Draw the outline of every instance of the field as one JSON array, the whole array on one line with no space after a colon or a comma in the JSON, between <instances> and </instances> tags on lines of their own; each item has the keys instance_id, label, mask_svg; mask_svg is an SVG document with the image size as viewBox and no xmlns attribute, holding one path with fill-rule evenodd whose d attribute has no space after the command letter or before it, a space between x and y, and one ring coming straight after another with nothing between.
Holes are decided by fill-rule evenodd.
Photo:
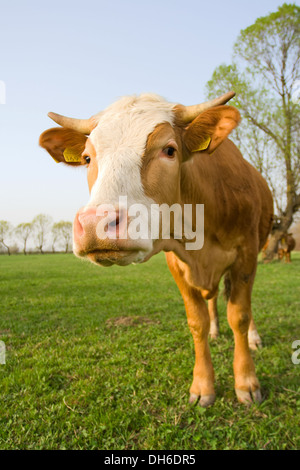
<instances>
[{"instance_id":1,"label":"field","mask_svg":"<svg viewBox=\"0 0 300 470\"><path fill-rule=\"evenodd\" d=\"M0 339L6 344L6 364L0 364L0 449L175 449L299 449L300 366L291 361L293 341L300 340L299 316L300 310L300 253L296 253L290 266L276 261L266 265L259 264L253 297L254 316L264 347L254 353L257 373L261 383L264 403L246 408L235 399L232 370L233 338L227 322L224 299L219 297L221 335L217 341L211 342L211 351L215 369L217 398L214 406L207 409L187 404L194 360L193 342L187 324L182 300L162 254L139 266L100 268L81 261L70 255L0 256Z\"/></svg>"}]
</instances>

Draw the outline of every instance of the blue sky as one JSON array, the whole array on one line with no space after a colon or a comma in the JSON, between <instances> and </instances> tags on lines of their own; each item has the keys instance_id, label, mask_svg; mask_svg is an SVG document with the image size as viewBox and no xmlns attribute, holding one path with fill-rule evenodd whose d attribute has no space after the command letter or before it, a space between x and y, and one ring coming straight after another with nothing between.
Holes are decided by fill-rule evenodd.
<instances>
[{"instance_id":1,"label":"blue sky","mask_svg":"<svg viewBox=\"0 0 300 470\"><path fill-rule=\"evenodd\" d=\"M63 219L72 221L76 211L88 201L88 192L85 169L75 169L56 164L46 152L37 145L40 133L55 125L47 116L48 110L75 117L86 118L104 108L123 95L153 92L161 95L170 101L189 105L205 100L205 86L217 66L231 61L232 47L240 31L255 21L257 17L264 16L275 10L285 2L272 0L150 0L70 1L0 0L0 79L6 86L6 104L0 104L0 218L16 224L29 221L37 214L44 213L51 215L55 221Z\"/></svg>"}]
</instances>

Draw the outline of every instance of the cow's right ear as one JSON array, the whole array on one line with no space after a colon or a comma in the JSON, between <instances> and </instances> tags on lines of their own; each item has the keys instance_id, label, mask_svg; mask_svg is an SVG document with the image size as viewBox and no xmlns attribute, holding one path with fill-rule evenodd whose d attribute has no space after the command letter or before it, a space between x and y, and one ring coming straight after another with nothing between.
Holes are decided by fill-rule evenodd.
<instances>
[{"instance_id":1,"label":"cow's right ear","mask_svg":"<svg viewBox=\"0 0 300 470\"><path fill-rule=\"evenodd\" d=\"M70 129L56 127L58 128L52 128L42 133L39 140L39 145L47 150L54 160L59 163L61 162L75 166L85 164L82 160L81 155L84 150L87 138L84 134Z\"/></svg>"}]
</instances>

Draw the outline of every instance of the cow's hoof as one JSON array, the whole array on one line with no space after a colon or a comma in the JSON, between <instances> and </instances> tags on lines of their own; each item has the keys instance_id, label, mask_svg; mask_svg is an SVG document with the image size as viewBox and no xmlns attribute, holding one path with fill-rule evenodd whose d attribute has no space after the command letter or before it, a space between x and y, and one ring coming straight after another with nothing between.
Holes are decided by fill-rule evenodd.
<instances>
[{"instance_id":1,"label":"cow's hoof","mask_svg":"<svg viewBox=\"0 0 300 470\"><path fill-rule=\"evenodd\" d=\"M205 408L210 406L214 403L215 399L215 394L205 395L201 396L201 397L196 394L192 393L190 394L189 403L191 404L195 404L199 399L199 404L200 406Z\"/></svg>"},{"instance_id":2,"label":"cow's hoof","mask_svg":"<svg viewBox=\"0 0 300 470\"><path fill-rule=\"evenodd\" d=\"M201 396L200 403L199 401L200 406L205 408L210 406L213 405L213 404L215 400L215 395L213 394L209 394L211 395L205 395Z\"/></svg>"},{"instance_id":3,"label":"cow's hoof","mask_svg":"<svg viewBox=\"0 0 300 470\"><path fill-rule=\"evenodd\" d=\"M217 334L219 333L211 333L210 331L209 336L211 340L217 340L219 335Z\"/></svg>"},{"instance_id":4,"label":"cow's hoof","mask_svg":"<svg viewBox=\"0 0 300 470\"><path fill-rule=\"evenodd\" d=\"M260 390L261 389L257 389L253 391L246 391L238 389L235 389L238 400L242 403L249 406L250 405L254 402L258 403L259 405L262 401L262 398Z\"/></svg>"},{"instance_id":5,"label":"cow's hoof","mask_svg":"<svg viewBox=\"0 0 300 470\"><path fill-rule=\"evenodd\" d=\"M198 401L199 397L199 395L192 393L190 393L189 403L192 404L196 403Z\"/></svg>"},{"instance_id":6,"label":"cow's hoof","mask_svg":"<svg viewBox=\"0 0 300 470\"><path fill-rule=\"evenodd\" d=\"M209 337L213 340L216 340L218 338L219 334L219 327L217 322L212 321L210 325Z\"/></svg>"},{"instance_id":7,"label":"cow's hoof","mask_svg":"<svg viewBox=\"0 0 300 470\"><path fill-rule=\"evenodd\" d=\"M248 335L248 339L249 347L251 350L256 350L262 347L262 341L257 331L249 331Z\"/></svg>"}]
</instances>

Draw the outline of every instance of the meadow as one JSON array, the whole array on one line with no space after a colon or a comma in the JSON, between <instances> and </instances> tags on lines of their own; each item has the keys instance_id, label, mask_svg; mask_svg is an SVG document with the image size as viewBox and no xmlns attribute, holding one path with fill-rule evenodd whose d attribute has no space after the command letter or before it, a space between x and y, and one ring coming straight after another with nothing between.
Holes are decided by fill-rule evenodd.
<instances>
[{"instance_id":1,"label":"meadow","mask_svg":"<svg viewBox=\"0 0 300 470\"><path fill-rule=\"evenodd\" d=\"M72 254L0 256L0 339L6 345L6 363L0 365L0 449L149 449L153 450L252 449L299 449L300 395L300 365L292 362L292 342L300 339L300 253L293 254L291 265L276 261L266 265L259 263L253 295L253 311L258 330L263 340L263 348L253 353L264 399L262 404L245 407L237 402L234 391L232 364L233 356L233 336L226 319L226 305L221 295L218 301L220 320L220 338L210 342L213 362L215 369L217 398L214 406L206 409L188 403L194 360L193 340L187 325L182 299L167 267L163 253L143 265L123 267L100 268L77 259Z\"/></svg>"}]
</instances>

